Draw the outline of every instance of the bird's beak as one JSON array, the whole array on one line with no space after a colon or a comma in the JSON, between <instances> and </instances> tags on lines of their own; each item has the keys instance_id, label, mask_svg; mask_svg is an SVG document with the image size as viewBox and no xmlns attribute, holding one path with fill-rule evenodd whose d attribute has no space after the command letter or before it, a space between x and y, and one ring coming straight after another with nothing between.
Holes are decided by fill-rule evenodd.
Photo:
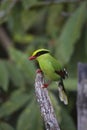
<instances>
[{"instance_id":1,"label":"bird's beak","mask_svg":"<svg viewBox=\"0 0 87 130\"><path fill-rule=\"evenodd\" d=\"M29 60L33 60L36 59L36 56L31 56L30 55Z\"/></svg>"}]
</instances>

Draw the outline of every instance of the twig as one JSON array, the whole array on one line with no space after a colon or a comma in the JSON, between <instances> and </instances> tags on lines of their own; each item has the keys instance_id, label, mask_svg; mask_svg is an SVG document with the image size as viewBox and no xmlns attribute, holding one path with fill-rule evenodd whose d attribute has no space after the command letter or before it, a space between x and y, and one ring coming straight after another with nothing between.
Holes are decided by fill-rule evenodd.
<instances>
[{"instance_id":1,"label":"twig","mask_svg":"<svg viewBox=\"0 0 87 130\"><path fill-rule=\"evenodd\" d=\"M5 9L5 10L1 8L0 13L0 18L2 18L6 16L8 14L18 1L19 0L12 0L8 6L9 6L9 7ZM0 4L2 8L2 4L3 4L7 1L3 0L5 1L2 0Z\"/></svg>"},{"instance_id":2,"label":"twig","mask_svg":"<svg viewBox=\"0 0 87 130\"><path fill-rule=\"evenodd\" d=\"M64 3L76 3L81 2L86 0L50 0L48 1L44 1L38 2L34 5L29 7L29 9L33 9L32 8L34 9L36 6L36 8L44 6L54 5Z\"/></svg>"},{"instance_id":3,"label":"twig","mask_svg":"<svg viewBox=\"0 0 87 130\"><path fill-rule=\"evenodd\" d=\"M62 11L61 14L62 16L67 17L71 16L73 13L66 12Z\"/></svg>"},{"instance_id":4,"label":"twig","mask_svg":"<svg viewBox=\"0 0 87 130\"><path fill-rule=\"evenodd\" d=\"M44 79L42 74L41 73L37 73L35 81L35 90L37 101L39 104L41 112L42 117L43 117L46 129L47 130L60 130L59 125L57 121L56 116L54 112L54 111L51 101L49 97L48 92L46 88L41 88L43 87Z\"/></svg>"},{"instance_id":5,"label":"twig","mask_svg":"<svg viewBox=\"0 0 87 130\"><path fill-rule=\"evenodd\" d=\"M13 44L11 40L8 36L4 28L0 26L0 42L1 40L0 45L1 43L3 47L4 47L7 51L9 47L13 45L11 44Z\"/></svg>"}]
</instances>

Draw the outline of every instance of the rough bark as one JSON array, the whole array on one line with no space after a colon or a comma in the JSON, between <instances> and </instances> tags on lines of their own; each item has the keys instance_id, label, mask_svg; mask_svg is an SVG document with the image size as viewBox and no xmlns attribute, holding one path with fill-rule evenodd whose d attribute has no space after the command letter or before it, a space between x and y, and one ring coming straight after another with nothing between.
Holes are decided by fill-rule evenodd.
<instances>
[{"instance_id":1,"label":"rough bark","mask_svg":"<svg viewBox=\"0 0 87 130\"><path fill-rule=\"evenodd\" d=\"M41 88L43 87L44 79L42 74L41 73L37 73L35 81L35 90L37 101L40 107L41 113L42 116L45 124L46 130L60 130L59 125L57 121L56 116L54 112L54 111L51 101L49 97L47 88Z\"/></svg>"},{"instance_id":2,"label":"rough bark","mask_svg":"<svg viewBox=\"0 0 87 130\"><path fill-rule=\"evenodd\" d=\"M78 130L87 130L87 64L85 64L79 63L78 66L78 89L77 102L77 106L78 120Z\"/></svg>"}]
</instances>

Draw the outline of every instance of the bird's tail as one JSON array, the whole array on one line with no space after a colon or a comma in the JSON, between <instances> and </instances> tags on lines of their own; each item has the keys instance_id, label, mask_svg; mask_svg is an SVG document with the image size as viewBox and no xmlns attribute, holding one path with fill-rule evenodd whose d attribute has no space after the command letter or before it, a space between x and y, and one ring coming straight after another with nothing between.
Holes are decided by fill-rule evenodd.
<instances>
[{"instance_id":1,"label":"bird's tail","mask_svg":"<svg viewBox=\"0 0 87 130\"><path fill-rule=\"evenodd\" d=\"M68 100L65 89L64 90L64 85L62 80L61 79L58 86L59 95L60 101L61 99L62 103L63 101L66 106L68 104Z\"/></svg>"}]
</instances>

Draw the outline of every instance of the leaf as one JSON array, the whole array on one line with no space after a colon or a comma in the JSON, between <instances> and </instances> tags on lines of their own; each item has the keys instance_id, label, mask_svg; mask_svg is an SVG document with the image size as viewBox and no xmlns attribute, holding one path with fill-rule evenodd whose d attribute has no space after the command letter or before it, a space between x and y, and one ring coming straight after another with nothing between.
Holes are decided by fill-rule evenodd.
<instances>
[{"instance_id":1,"label":"leaf","mask_svg":"<svg viewBox=\"0 0 87 130\"><path fill-rule=\"evenodd\" d=\"M56 5L51 5L49 8L48 17L46 29L48 34L51 34L49 35L55 36L58 32L60 28L60 20L59 16L61 11L62 11L63 5L62 4L58 4Z\"/></svg>"},{"instance_id":2,"label":"leaf","mask_svg":"<svg viewBox=\"0 0 87 130\"><path fill-rule=\"evenodd\" d=\"M87 57L87 30L86 28L85 35L85 53Z\"/></svg>"},{"instance_id":3,"label":"leaf","mask_svg":"<svg viewBox=\"0 0 87 130\"><path fill-rule=\"evenodd\" d=\"M69 3L69 6L67 6L67 10L70 14L71 13L76 9L76 4L73 2Z\"/></svg>"},{"instance_id":4,"label":"leaf","mask_svg":"<svg viewBox=\"0 0 87 130\"><path fill-rule=\"evenodd\" d=\"M19 34L15 34L14 37L14 39L15 41L20 43L21 44L28 44L32 42L34 39L35 41L35 37L32 35L26 35L22 34L24 35Z\"/></svg>"},{"instance_id":5,"label":"leaf","mask_svg":"<svg viewBox=\"0 0 87 130\"><path fill-rule=\"evenodd\" d=\"M0 122L0 130L14 130L14 128L12 126L5 122Z\"/></svg>"},{"instance_id":6,"label":"leaf","mask_svg":"<svg viewBox=\"0 0 87 130\"><path fill-rule=\"evenodd\" d=\"M7 69L4 61L0 61L0 86L6 91L8 88L9 81L9 77Z\"/></svg>"},{"instance_id":7,"label":"leaf","mask_svg":"<svg viewBox=\"0 0 87 130\"><path fill-rule=\"evenodd\" d=\"M13 7L14 3L13 1L7 0L3 0L1 3L0 10L8 11L9 9L9 8Z\"/></svg>"},{"instance_id":8,"label":"leaf","mask_svg":"<svg viewBox=\"0 0 87 130\"><path fill-rule=\"evenodd\" d=\"M21 15L22 9L21 3L20 6L14 6L14 7L11 11L8 17L8 24L9 30L13 33L11 34L16 34L17 36L17 32L19 34L23 34L24 32L22 25Z\"/></svg>"},{"instance_id":9,"label":"leaf","mask_svg":"<svg viewBox=\"0 0 87 130\"><path fill-rule=\"evenodd\" d=\"M32 83L30 84L34 83L34 82L35 68L33 64L31 64L33 63L28 60L28 56L17 50L13 48L10 48L9 51L10 55L12 59L22 71L24 76L28 83Z\"/></svg>"},{"instance_id":10,"label":"leaf","mask_svg":"<svg viewBox=\"0 0 87 130\"><path fill-rule=\"evenodd\" d=\"M28 8L36 4L37 2L37 0L22 0L22 3L25 9L30 9Z\"/></svg>"},{"instance_id":11,"label":"leaf","mask_svg":"<svg viewBox=\"0 0 87 130\"><path fill-rule=\"evenodd\" d=\"M30 95L22 92L23 91L18 90L14 92L13 92L11 96L8 101L7 101L0 106L0 118L7 116L11 114L16 111L22 107L29 101L30 97Z\"/></svg>"},{"instance_id":12,"label":"leaf","mask_svg":"<svg viewBox=\"0 0 87 130\"><path fill-rule=\"evenodd\" d=\"M69 89L75 90L75 87L77 90L77 80L78 82L77 75L77 66L78 62L83 62L83 63L87 62L86 51L85 36L86 35L85 32L86 34L85 29L87 28L83 28L82 34L81 37L75 46L75 48L71 58L70 59L69 64L68 62L67 67L69 74L68 80L67 78L65 81L65 82L69 83L67 82L70 78L71 81L69 82L70 84L70 86L67 84L66 88L68 85L68 89L71 88ZM82 51L83 50L85 51Z\"/></svg>"},{"instance_id":13,"label":"leaf","mask_svg":"<svg viewBox=\"0 0 87 130\"><path fill-rule=\"evenodd\" d=\"M86 17L86 2L82 2L80 6L68 20L65 25L59 38L57 42L58 43L56 51L56 55L62 59L60 60L64 63L67 63L69 60L73 52L74 48L74 46L76 42L79 38L81 33L81 30L85 21Z\"/></svg>"},{"instance_id":14,"label":"leaf","mask_svg":"<svg viewBox=\"0 0 87 130\"><path fill-rule=\"evenodd\" d=\"M30 103L20 116L18 121L17 130L42 130L42 121L40 117L40 112L38 107L37 106L36 102L34 101Z\"/></svg>"},{"instance_id":15,"label":"leaf","mask_svg":"<svg viewBox=\"0 0 87 130\"><path fill-rule=\"evenodd\" d=\"M7 64L7 68L9 73L9 76L11 80L15 86L20 87L25 86L25 82L23 74L17 66L18 65L13 64L15 63L8 62Z\"/></svg>"},{"instance_id":16,"label":"leaf","mask_svg":"<svg viewBox=\"0 0 87 130\"><path fill-rule=\"evenodd\" d=\"M34 24L37 16L38 15L36 11L32 10L28 11L30 10L22 10L21 19L22 17L21 23L22 21L23 29L26 30Z\"/></svg>"},{"instance_id":17,"label":"leaf","mask_svg":"<svg viewBox=\"0 0 87 130\"><path fill-rule=\"evenodd\" d=\"M58 102L56 97L53 92L54 91L50 91L49 95L54 109L55 113L59 123L60 123L61 119L61 113L60 115L61 109L60 104Z\"/></svg>"},{"instance_id":18,"label":"leaf","mask_svg":"<svg viewBox=\"0 0 87 130\"><path fill-rule=\"evenodd\" d=\"M3 0L2 2L1 0L0 7L0 24L6 21L7 19L8 21L8 15L11 10L14 6L16 2L16 1L7 0Z\"/></svg>"},{"instance_id":19,"label":"leaf","mask_svg":"<svg viewBox=\"0 0 87 130\"><path fill-rule=\"evenodd\" d=\"M68 91L77 91L77 78L70 78L68 79L67 79L64 81L65 87Z\"/></svg>"},{"instance_id":20,"label":"leaf","mask_svg":"<svg viewBox=\"0 0 87 130\"><path fill-rule=\"evenodd\" d=\"M43 24L43 22L45 17L44 13L45 15L47 10L45 9L47 8L43 8L38 11L39 10L22 10L21 19L22 17L22 24L24 31L28 30L30 28L39 26L38 30L41 29L44 27ZM40 31L38 31L38 32L39 32Z\"/></svg>"},{"instance_id":21,"label":"leaf","mask_svg":"<svg viewBox=\"0 0 87 130\"><path fill-rule=\"evenodd\" d=\"M74 122L72 118L65 109L61 108L61 117L62 119L60 125L61 123L61 129L64 130L76 130L76 128Z\"/></svg>"},{"instance_id":22,"label":"leaf","mask_svg":"<svg viewBox=\"0 0 87 130\"><path fill-rule=\"evenodd\" d=\"M65 80L64 81L64 85L66 90L71 91L77 91L77 78L69 78ZM59 87L58 86L54 81L53 83L51 83L49 88L53 90L55 90Z\"/></svg>"}]
</instances>

